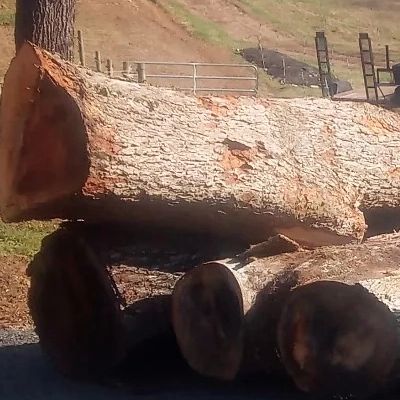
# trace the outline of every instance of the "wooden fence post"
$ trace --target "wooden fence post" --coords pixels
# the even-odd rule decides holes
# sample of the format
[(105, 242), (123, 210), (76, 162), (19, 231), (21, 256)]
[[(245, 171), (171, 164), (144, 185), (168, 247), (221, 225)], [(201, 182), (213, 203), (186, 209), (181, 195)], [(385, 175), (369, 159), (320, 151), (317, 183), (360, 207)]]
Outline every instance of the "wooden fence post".
[(83, 66), (85, 66), (85, 55), (83, 39), (82, 31), (80, 30), (78, 30), (78, 47), (80, 64)]
[(95, 54), (95, 60), (96, 70), (97, 72), (101, 72), (102, 70), (101, 59), (101, 55), (99, 51), (96, 51)]
[(113, 68), (112, 61), (111, 59), (107, 59), (107, 71), (109, 76), (112, 77), (113, 75)]
[(138, 63), (137, 65), (138, 83), (144, 83), (146, 80), (145, 64), (143, 63)]
[(128, 62), (124, 61), (123, 64), (122, 68), (123, 70), (123, 76), (126, 77), (128, 75), (130, 67), (129, 69), (129, 65)]

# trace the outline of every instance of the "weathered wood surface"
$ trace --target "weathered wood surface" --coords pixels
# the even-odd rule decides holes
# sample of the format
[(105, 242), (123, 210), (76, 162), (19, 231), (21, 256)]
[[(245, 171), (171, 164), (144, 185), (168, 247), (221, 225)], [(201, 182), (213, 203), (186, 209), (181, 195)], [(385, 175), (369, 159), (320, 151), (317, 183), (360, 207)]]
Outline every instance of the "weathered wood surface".
[[(170, 90), (109, 79), (103, 75), (81, 69), (62, 61), (27, 43), (12, 62), (5, 78), (1, 104), (0, 169), (0, 210), (4, 221), (56, 217), (131, 221), (140, 224), (245, 236), (252, 243), (262, 242), (273, 232), (282, 233), (305, 245), (337, 244), (362, 239), (366, 229), (365, 216), (374, 223), (373, 230), (380, 230), (379, 221), (391, 227), (399, 223), (400, 162), (399, 137), (400, 116), (371, 105), (332, 102), (324, 99), (270, 99), (250, 97), (194, 97)], [(379, 210), (380, 218), (373, 218)]]
[[(384, 378), (388, 378), (394, 363), (400, 361), (400, 335), (396, 329), (394, 313), (400, 312), (400, 233), (369, 238), (365, 243), (320, 248), (313, 251), (302, 250), (270, 257), (255, 259), (244, 265), (234, 259), (207, 263), (192, 270), (179, 280), (174, 290), (172, 302), (173, 322), (181, 350), (190, 365), (200, 373), (221, 378), (233, 378), (239, 373), (282, 371), (282, 365), (276, 351), (279, 346), (278, 338), (292, 333), (281, 328), (280, 337), (277, 331), (282, 313), (294, 289), (313, 282), (330, 281), (345, 283), (352, 295), (346, 297), (346, 290), (336, 287), (331, 292), (321, 289), (310, 301), (307, 310), (309, 317), (322, 308), (324, 318), (331, 323), (326, 333), (321, 324), (316, 328), (310, 323), (304, 329), (304, 335), (312, 336), (307, 345), (312, 346), (311, 339), (316, 343), (324, 341), (324, 335), (331, 336), (332, 341), (318, 355), (324, 367), (320, 369), (325, 375), (320, 387), (327, 389), (326, 382), (334, 382), (339, 375), (338, 371), (346, 367), (345, 362), (361, 359), (352, 373), (342, 375), (343, 388), (360, 389), (360, 382), (368, 378), (371, 384), (370, 389)], [(354, 340), (360, 345), (351, 347), (347, 353), (347, 359), (335, 369), (329, 369), (329, 351), (334, 352), (335, 343), (344, 342), (344, 347)], [(317, 390), (317, 382), (312, 386), (312, 373), (316, 370), (304, 368), (304, 376), (296, 376), (298, 387), (307, 388), (301, 383), (302, 379), (309, 384), (310, 391)], [(196, 316), (196, 325), (189, 324), (191, 316), (181, 312), (192, 303), (196, 303), (196, 308), (192, 307)], [(225, 302), (218, 302), (219, 294), (224, 289)], [(368, 345), (363, 349), (365, 342), (377, 344), (372, 352)], [(366, 290), (359, 290), (362, 285), (383, 302), (381, 303)], [(218, 348), (218, 352), (206, 352), (207, 344), (209, 349)], [(317, 362), (311, 357), (309, 363), (316, 368)], [(309, 347), (304, 349), (305, 356), (312, 352)], [(332, 295), (326, 300), (326, 292)], [(239, 297), (243, 299), (237, 307)], [(196, 347), (199, 342), (201, 351)], [(231, 359), (235, 360), (233, 368)], [(214, 357), (217, 363), (212, 363)]]
[(41, 248), (27, 268), (31, 283), (29, 291), (29, 307), (44, 351), (61, 371), (70, 375), (95, 375), (108, 370), (122, 361), (128, 351), (132, 352), (148, 340), (165, 335), (173, 338), (170, 316), (170, 295), (175, 283), (185, 270), (221, 254), (234, 254), (238, 247), (220, 242), (218, 247), (205, 237), (184, 236), (170, 232), (135, 231), (121, 226), (79, 223), (68, 223), (43, 240)]

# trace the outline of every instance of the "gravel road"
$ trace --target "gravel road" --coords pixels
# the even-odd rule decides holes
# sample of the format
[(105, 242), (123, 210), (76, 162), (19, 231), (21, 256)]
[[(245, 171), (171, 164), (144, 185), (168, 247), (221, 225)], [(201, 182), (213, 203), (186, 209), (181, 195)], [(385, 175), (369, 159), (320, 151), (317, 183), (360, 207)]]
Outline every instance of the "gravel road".
[[(36, 335), (31, 331), (0, 330), (0, 399), (17, 400), (99, 400), (107, 399), (120, 400), (147, 400), (154, 399), (165, 400), (169, 399), (214, 400), (303, 400), (308, 397), (295, 392), (286, 386), (269, 389), (256, 387), (249, 382), (245, 385), (229, 387), (225, 386), (217, 386), (191, 379), (185, 382), (186, 378), (174, 372), (161, 383), (155, 379), (144, 382), (139, 378), (140, 383), (128, 383), (114, 380), (105, 384), (70, 381), (59, 375), (47, 362), (41, 352)], [(398, 400), (398, 395), (383, 398), (381, 395), (378, 400)]]

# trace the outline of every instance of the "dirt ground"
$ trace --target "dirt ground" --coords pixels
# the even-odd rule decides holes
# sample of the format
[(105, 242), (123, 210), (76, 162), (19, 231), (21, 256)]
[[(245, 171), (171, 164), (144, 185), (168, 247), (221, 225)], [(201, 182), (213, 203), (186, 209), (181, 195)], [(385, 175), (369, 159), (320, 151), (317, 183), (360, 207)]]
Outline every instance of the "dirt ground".
[(32, 322), (30, 318), (26, 302), (29, 284), (29, 280), (25, 273), (28, 260), (26, 257), (18, 256), (0, 256), (0, 329), (12, 327), (17, 328), (26, 328), (32, 326)]
[(256, 65), (260, 68), (266, 70), (268, 74), (284, 83), (307, 86), (317, 86), (320, 84), (319, 79), (319, 73), (318, 69), (303, 62), (297, 60), (289, 56), (278, 51), (265, 49), (261, 51), (257, 48), (247, 48), (242, 51), (243, 56), (247, 61)]
[[(94, 51), (101, 50), (103, 59), (112, 58), (116, 68), (122, 67), (122, 61), (148, 60), (155, 61), (206, 62), (227, 62), (232, 61), (233, 55), (228, 49), (222, 49), (218, 46), (214, 46), (188, 34), (185, 27), (173, 21), (167, 13), (153, 1), (143, 0), (110, 2), (105, 0), (98, 0), (94, 2), (80, 1), (77, 23), (78, 27), (83, 27), (84, 38), (86, 47), (86, 54), (89, 62), (94, 65)], [(98, 22), (103, 19), (105, 15), (109, 15), (107, 24), (115, 29), (102, 29)]]

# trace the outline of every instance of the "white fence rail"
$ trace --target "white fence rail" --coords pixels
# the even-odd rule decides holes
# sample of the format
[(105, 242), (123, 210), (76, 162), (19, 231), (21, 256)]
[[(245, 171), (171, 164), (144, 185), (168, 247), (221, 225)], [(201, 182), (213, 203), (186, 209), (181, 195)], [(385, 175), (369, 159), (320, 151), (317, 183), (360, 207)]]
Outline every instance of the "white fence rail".
[[(245, 64), (224, 64), (202, 63), (157, 62), (149, 61), (133, 61), (131, 62), (123, 62), (123, 70), (113, 70), (111, 62), (107, 62), (107, 72), (111, 75), (115, 75), (122, 74), (123, 76), (142, 83), (148, 81), (162, 85), (164, 81), (176, 81), (176, 85), (171, 85), (179, 89), (193, 92), (194, 94), (208, 92), (232, 92), (244, 94), (256, 95), (258, 91), (259, 79), (257, 66)], [(231, 69), (241, 71), (242, 75), (228, 75), (227, 71)], [(180, 67), (180, 71), (175, 73), (166, 71), (177, 67)], [(209, 74), (201, 71), (204, 69), (212, 69), (213, 73)], [(183, 82), (188, 82), (190, 84), (178, 85)], [(226, 87), (229, 82), (235, 85)], [(219, 82), (219, 84), (210, 84), (210, 82)], [(150, 69), (156, 69), (156, 71), (149, 72)], [(220, 69), (221, 74), (216, 73)], [(181, 70), (186, 68), (186, 72)]]
[[(122, 61), (122, 70), (117, 70), (112, 60), (108, 58), (104, 62), (107, 72), (110, 76), (122, 75), (126, 78), (138, 81), (140, 84), (146, 81), (163, 86), (167, 86), (182, 90), (194, 92), (194, 94), (201, 93), (225, 92), (254, 95), (257, 95), (259, 84), (259, 76), (257, 67), (250, 64), (220, 64), (216, 63), (184, 62), (128, 61)], [(80, 65), (91, 67), (100, 72), (104, 69), (100, 51), (96, 50), (94, 56), (94, 66), (90, 60), (87, 64), (83, 34), (79, 29), (78, 34), (78, 54)], [(238, 71), (238, 73), (233, 74), (232, 70)], [(202, 72), (208, 69), (210, 73)]]

